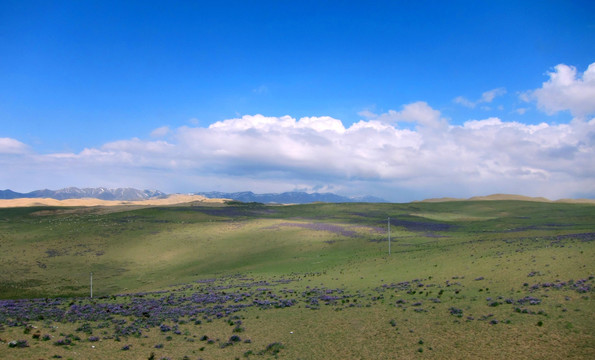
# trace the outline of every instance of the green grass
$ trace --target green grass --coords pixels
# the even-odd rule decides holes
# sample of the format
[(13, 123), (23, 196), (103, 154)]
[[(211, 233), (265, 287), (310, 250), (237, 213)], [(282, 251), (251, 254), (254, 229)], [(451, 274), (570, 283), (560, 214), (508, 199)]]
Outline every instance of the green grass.
[[(358, 306), (349, 307), (347, 303), (310, 310), (303, 303), (286, 309), (258, 310), (250, 307), (239, 313), (246, 328), (240, 336), (253, 341), (226, 347), (217, 346), (234, 334), (224, 319), (179, 325), (186, 335), (167, 338), (156, 329), (148, 330), (143, 337), (129, 337), (118, 342), (108, 339), (92, 344), (81, 341), (62, 349), (24, 334), (22, 326), (1, 326), (0, 339), (6, 341), (28, 339), (31, 347), (18, 350), (0, 342), (0, 359), (49, 358), (55, 354), (68, 358), (148, 358), (153, 351), (156, 358), (271, 358), (304, 359), (343, 358), (591, 358), (595, 356), (595, 336), (593, 290), (581, 294), (570, 288), (529, 290), (531, 284), (586, 279), (595, 274), (595, 205), (509, 201), (442, 202), (438, 203), (382, 204), (320, 204), (285, 206), (267, 206), (256, 204), (157, 207), (136, 209), (74, 208), (26, 208), (0, 209), (0, 299), (43, 297), (88, 297), (89, 273), (93, 272), (94, 296), (103, 296), (144, 291), (171, 290), (171, 286), (208, 278), (226, 279), (235, 274), (269, 282), (283, 278), (293, 279), (291, 283), (272, 286), (274, 292), (287, 287), (299, 293), (314, 287), (339, 288), (359, 299)], [(43, 334), (73, 333), (77, 323), (34, 323)], [(541, 299), (540, 305), (524, 307), (535, 314), (514, 311), (518, 304), (506, 304), (505, 299), (519, 299), (530, 295)], [(391, 284), (417, 279), (425, 285), (413, 293), (391, 288)], [(386, 218), (391, 217), (392, 255), (387, 255)], [(205, 334), (221, 341), (210, 346), (196, 339)], [(267, 346), (277, 341), (283, 345), (275, 355)], [(452, 316), (449, 308), (461, 309), (462, 317)], [(133, 345), (128, 351), (120, 350), (125, 344)], [(234, 285), (238, 277), (223, 281)], [(164, 343), (164, 348), (154, 349), (155, 343)]]
[[(457, 202), (426, 204), (325, 204), (267, 207), (255, 204), (208, 208), (193, 207), (153, 208), (111, 213), (91, 212), (85, 209), (67, 211), (57, 208), (30, 208), (4, 209), (0, 211), (0, 258), (4, 267), (0, 277), (1, 298), (86, 295), (89, 273), (93, 271), (96, 295), (128, 291), (149, 290), (213, 275), (247, 271), (267, 274), (331, 270), (349, 262), (363, 262), (383, 256), (387, 249), (386, 238), (386, 216), (399, 221), (450, 224), (448, 231), (426, 231), (398, 226), (392, 228), (392, 255), (403, 260), (438, 257), (436, 266), (451, 268), (470, 260), (496, 256), (502, 247), (543, 252), (551, 236), (593, 231), (594, 207), (589, 205), (550, 204), (512, 201), (488, 202)], [(345, 236), (336, 232), (311, 229), (304, 227), (312, 223), (332, 224), (339, 228), (354, 232), (355, 236)], [(465, 249), (465, 255), (457, 257), (456, 264), (447, 264), (442, 252), (458, 253)], [(408, 266), (406, 271), (422, 271)]]

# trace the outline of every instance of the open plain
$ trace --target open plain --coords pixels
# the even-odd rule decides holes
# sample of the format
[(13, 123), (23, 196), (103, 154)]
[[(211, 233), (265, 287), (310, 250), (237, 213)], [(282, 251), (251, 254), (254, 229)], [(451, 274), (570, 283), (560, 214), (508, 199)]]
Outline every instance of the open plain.
[[(231, 202), (197, 202), (173, 205), (94, 207), (13, 207), (0, 209), (0, 358), (5, 359), (125, 359), (284, 359), (392, 359), (396, 358), (497, 359), (582, 359), (595, 357), (595, 261), (595, 205), (511, 200), (479, 200), (385, 204), (320, 204), (281, 206)], [(390, 216), (390, 255), (386, 222)]]

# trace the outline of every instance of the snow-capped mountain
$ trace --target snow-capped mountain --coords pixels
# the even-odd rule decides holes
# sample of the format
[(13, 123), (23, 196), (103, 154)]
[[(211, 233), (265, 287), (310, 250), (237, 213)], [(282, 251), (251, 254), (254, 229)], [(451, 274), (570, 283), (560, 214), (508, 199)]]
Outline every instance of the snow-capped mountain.
[(105, 200), (109, 200), (132, 201), (166, 197), (168, 195), (158, 190), (140, 190), (132, 188), (122, 188), (110, 189), (102, 187), (96, 188), (82, 188), (71, 187), (63, 189), (53, 190), (46, 189), (42, 190), (37, 190), (27, 193), (20, 193), (9, 190), (0, 190), (0, 199), (31, 198), (50, 198), (60, 200), (86, 198), (95, 198)]

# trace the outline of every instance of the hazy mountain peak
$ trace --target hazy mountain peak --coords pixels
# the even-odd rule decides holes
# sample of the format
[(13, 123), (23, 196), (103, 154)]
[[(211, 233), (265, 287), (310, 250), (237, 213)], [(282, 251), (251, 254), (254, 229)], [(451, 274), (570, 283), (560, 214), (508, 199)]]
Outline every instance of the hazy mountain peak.
[(165, 197), (167, 194), (157, 190), (140, 190), (132, 188), (121, 188), (109, 189), (104, 187), (94, 188), (86, 188), (68, 187), (63, 189), (53, 190), (45, 189), (41, 190), (37, 190), (27, 193), (20, 193), (9, 190), (0, 191), (0, 199), (31, 198), (50, 198), (60, 200), (86, 198), (94, 198), (106, 200), (134, 201)]
[(296, 191), (279, 193), (274, 193), (256, 194), (250, 191), (227, 193), (221, 192), (197, 192), (196, 195), (201, 195), (210, 198), (224, 198), (238, 201), (247, 202), (274, 203), (285, 204), (302, 204), (316, 202), (327, 202), (331, 203), (350, 202), (385, 202), (385, 200), (378, 198), (369, 196), (363, 197), (346, 197), (331, 193), (309, 193)]

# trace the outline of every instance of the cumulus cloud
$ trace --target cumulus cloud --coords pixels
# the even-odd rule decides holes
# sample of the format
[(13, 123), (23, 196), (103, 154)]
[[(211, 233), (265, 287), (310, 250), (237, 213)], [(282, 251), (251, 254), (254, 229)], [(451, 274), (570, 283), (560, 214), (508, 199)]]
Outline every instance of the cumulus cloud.
[[(456, 97), (453, 101), (456, 103), (469, 108), (475, 108), (478, 104), (490, 103), (497, 97), (506, 94), (506, 89), (502, 87), (483, 92), (480, 98), (476, 101), (472, 101), (462, 96)], [(489, 110), (489, 107), (483, 107), (487, 110)]]
[[(15, 140), (0, 139), (0, 148), (21, 156), (0, 156), (0, 165), (11, 170), (0, 175), (0, 183), (9, 184), (27, 176), (32, 185), (35, 181), (47, 182), (33, 185), (31, 189), (52, 186), (47, 181), (63, 181), (62, 185), (108, 185), (159, 188), (165, 191), (188, 191), (211, 190), (236, 191), (248, 189), (263, 192), (303, 189), (329, 189), (350, 194), (370, 194), (397, 201), (404, 201), (436, 196), (466, 196), (504, 192), (558, 198), (595, 193), (595, 120), (576, 120), (568, 124), (551, 125), (546, 123), (531, 125), (503, 120), (497, 117), (467, 121), (460, 125), (449, 124), (440, 112), (424, 102), (416, 102), (382, 114), (366, 113), (369, 117), (346, 128), (341, 120), (330, 117), (305, 117), (297, 119), (290, 116), (272, 117), (261, 115), (247, 115), (214, 123), (207, 127), (181, 127), (171, 130), (167, 140), (145, 140), (136, 138), (107, 143), (98, 148), (90, 148), (77, 153), (55, 154), (34, 154), (23, 152), (25, 145)], [(400, 122), (416, 123), (415, 129), (400, 128)]]
[(520, 94), (523, 101), (536, 101), (539, 109), (550, 115), (562, 111), (569, 110), (573, 116), (584, 117), (591, 114), (595, 114), (595, 63), (591, 63), (582, 75), (579, 75), (575, 67), (563, 64), (560, 64), (554, 67), (553, 71), (547, 73), (549, 80), (543, 83), (541, 88)]
[(229, 131), (235, 131), (256, 130), (268, 132), (273, 131), (279, 131), (285, 129), (309, 129), (317, 132), (326, 131), (344, 132), (345, 129), (341, 121), (328, 116), (318, 117), (304, 117), (297, 120), (289, 116), (277, 117), (268, 117), (258, 114), (253, 116), (247, 115), (240, 118), (236, 118), (217, 122), (209, 126), (209, 129), (215, 129)]

